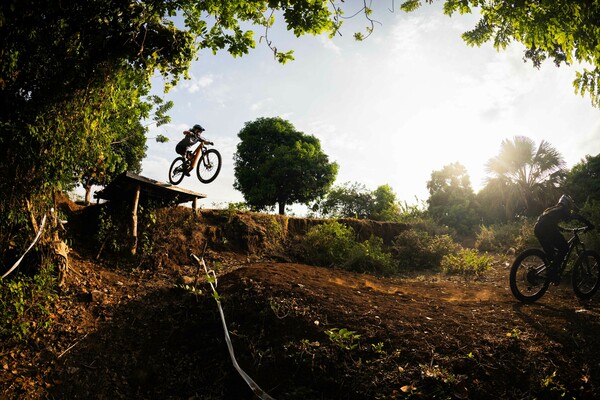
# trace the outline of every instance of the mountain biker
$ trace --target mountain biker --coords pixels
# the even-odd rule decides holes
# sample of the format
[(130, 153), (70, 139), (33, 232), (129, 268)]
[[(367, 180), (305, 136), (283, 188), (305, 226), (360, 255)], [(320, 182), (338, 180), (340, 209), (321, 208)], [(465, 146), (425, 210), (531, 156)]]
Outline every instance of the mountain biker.
[(176, 152), (181, 155), (185, 157), (186, 165), (185, 175), (188, 176), (190, 175), (189, 170), (189, 166), (191, 165), (192, 157), (192, 152), (188, 150), (192, 146), (200, 141), (204, 143), (213, 144), (213, 143), (201, 137), (201, 135), (205, 130), (201, 125), (195, 124), (191, 129), (183, 131), (183, 133), (185, 136), (176, 146)]
[(564, 229), (559, 226), (559, 223), (573, 220), (577, 220), (585, 224), (589, 230), (594, 228), (593, 224), (585, 218), (576, 212), (578, 210), (572, 198), (563, 194), (556, 205), (548, 208), (539, 216), (534, 227), (534, 233), (548, 257), (551, 260), (547, 277), (549, 281), (555, 284), (559, 284), (559, 268), (568, 251), (568, 243), (561, 233)]

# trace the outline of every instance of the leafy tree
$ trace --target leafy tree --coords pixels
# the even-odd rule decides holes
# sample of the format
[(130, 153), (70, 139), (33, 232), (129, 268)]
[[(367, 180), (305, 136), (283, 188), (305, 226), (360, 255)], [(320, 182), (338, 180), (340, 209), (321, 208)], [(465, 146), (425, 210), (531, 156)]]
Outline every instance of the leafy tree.
[(563, 186), (565, 187), (567, 192), (572, 195), (577, 204), (583, 204), (589, 200), (593, 200), (600, 201), (600, 154), (594, 156), (586, 155), (584, 159), (577, 164), (568, 172)]
[[(444, 0), (444, 13), (450, 16), (457, 12), (461, 14), (471, 13), (475, 7), (481, 14), (481, 18), (474, 28), (462, 35), (466, 43), (472, 46), (479, 46), (491, 40), (496, 49), (503, 50), (514, 40), (525, 45), (524, 59), (532, 61), (534, 67), (539, 68), (543, 61), (550, 59), (557, 65), (579, 63), (592, 66), (578, 71), (573, 83), (577, 93), (589, 95), (594, 106), (600, 106), (600, 49), (599, 40), (600, 2), (585, 0), (569, 0), (549, 1), (531, 0), (509, 1), (453, 0)], [(406, 11), (412, 11), (421, 6), (422, 0), (407, 0), (400, 5)], [(430, 4), (434, 0), (425, 0)]]
[(298, 132), (290, 122), (278, 117), (274, 118), (260, 118), (251, 122), (247, 122), (238, 135), (241, 140), (234, 155), (235, 167), (235, 177), (234, 188), (242, 192), (247, 203), (258, 210), (270, 209), (277, 203), (279, 207), (279, 214), (284, 214), (286, 205), (294, 203), (307, 204), (324, 195), (335, 179), (338, 168), (337, 163), (330, 163), (327, 156), (321, 149), (320, 141), (314, 136)]
[[(8, 0), (0, 3), (0, 172), (4, 178), (0, 181), (0, 240), (4, 243), (24, 243), (33, 230), (38, 215), (46, 210), (53, 191), (67, 188), (80, 180), (93, 181), (103, 173), (121, 170), (127, 149), (117, 149), (115, 143), (130, 135), (136, 138), (133, 153), (140, 157), (139, 126), (134, 114), (144, 115), (143, 97), (148, 91), (151, 76), (157, 71), (167, 80), (167, 89), (183, 77), (199, 49), (226, 50), (234, 56), (246, 54), (256, 43), (254, 33), (246, 27), (258, 26), (261, 32), (266, 32), (273, 26), (276, 15), (281, 15), (287, 27), (297, 35), (327, 32), (334, 34), (339, 27), (341, 11), (325, 1), (224, 1), (197, 2), (193, 0), (116, 2), (93, 0), (76, 2), (29, 0)], [(292, 52), (278, 52), (265, 33), (264, 38), (280, 62), (293, 59)], [(127, 124), (116, 134), (113, 130), (118, 123)], [(174, 16), (182, 16), (183, 24), (174, 24)]]
[(370, 212), (370, 205), (373, 200), (372, 193), (368, 191), (365, 185), (357, 182), (352, 183), (346, 182), (345, 184), (332, 187), (321, 201), (314, 205), (313, 210), (319, 210), (322, 215), (326, 217), (343, 218), (356, 218), (360, 219), (369, 218)]
[[(102, 146), (97, 147), (95, 152), (90, 152), (80, 159), (81, 177), (79, 181), (85, 190), (85, 203), (90, 204), (91, 189), (93, 185), (105, 185), (118, 175), (125, 171), (141, 173), (141, 163), (146, 154), (146, 134), (149, 127), (142, 125), (142, 120), (147, 118), (154, 105), (153, 123), (159, 126), (170, 121), (170, 117), (166, 113), (173, 105), (172, 101), (165, 102), (159, 96), (150, 96), (147, 101), (142, 101), (136, 96), (132, 96), (125, 90), (125, 97), (120, 101), (116, 101), (117, 93), (113, 96), (114, 100), (112, 104), (118, 107), (103, 124), (98, 124), (95, 129), (105, 131), (97, 136), (106, 139)], [(166, 139), (160, 135), (154, 139), (160, 142)], [(99, 104), (100, 109), (108, 103)]]
[(368, 219), (377, 220), (385, 220), (390, 221), (399, 219), (400, 206), (397, 203), (395, 194), (389, 185), (382, 185), (373, 191), (369, 191), (363, 184), (346, 182), (344, 185), (337, 186), (332, 188), (321, 201), (314, 205), (313, 209), (319, 210), (321, 214), (328, 217)]
[(462, 233), (468, 233), (479, 222), (478, 209), (475, 195), (471, 186), (469, 177), (466, 168), (461, 164), (457, 162), (444, 166), (442, 170), (432, 172), (431, 176), (431, 180), (427, 182), (427, 186), (430, 196), (428, 200), (428, 210), (431, 217), (438, 222), (453, 228)]
[(390, 221), (397, 220), (399, 216), (400, 208), (397, 202), (396, 195), (387, 183), (376, 188), (373, 193), (374, 199), (371, 209), (371, 219), (382, 221)]
[(534, 216), (540, 213), (548, 204), (556, 199), (559, 192), (559, 188), (565, 176), (564, 161), (560, 153), (546, 141), (542, 141), (537, 147), (532, 139), (522, 136), (516, 136), (511, 140), (507, 139), (502, 142), (499, 154), (488, 161), (485, 168), (491, 176), (486, 185), (496, 190), (496, 195), (500, 197), (504, 208), (506, 221), (510, 221), (517, 215)]

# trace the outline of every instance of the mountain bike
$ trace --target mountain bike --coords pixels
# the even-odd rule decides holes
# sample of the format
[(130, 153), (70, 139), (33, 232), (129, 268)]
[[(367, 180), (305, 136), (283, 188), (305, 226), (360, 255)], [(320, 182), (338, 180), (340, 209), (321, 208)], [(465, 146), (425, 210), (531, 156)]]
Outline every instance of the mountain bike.
[(196, 167), (196, 174), (201, 183), (210, 183), (214, 181), (219, 173), (221, 168), (221, 154), (215, 149), (207, 149), (206, 145), (214, 145), (211, 142), (200, 140), (198, 145), (194, 151), (190, 152), (185, 156), (176, 157), (169, 168), (169, 180), (173, 185), (177, 185), (182, 181), (185, 176), (189, 176), (191, 171)]
[[(548, 289), (550, 284), (547, 274), (550, 261), (546, 253), (542, 249), (532, 248), (524, 251), (518, 255), (512, 265), (509, 278), (511, 291), (516, 298), (525, 303), (532, 303), (541, 298)], [(572, 236), (568, 241), (568, 251), (559, 268), (559, 274), (561, 278), (572, 256), (577, 255), (571, 272), (572, 286), (575, 294), (579, 299), (586, 300), (591, 298), (596, 292), (600, 285), (600, 255), (595, 251), (586, 249), (578, 234), (588, 231), (588, 226), (569, 229), (563, 228), (563, 231), (571, 232)]]

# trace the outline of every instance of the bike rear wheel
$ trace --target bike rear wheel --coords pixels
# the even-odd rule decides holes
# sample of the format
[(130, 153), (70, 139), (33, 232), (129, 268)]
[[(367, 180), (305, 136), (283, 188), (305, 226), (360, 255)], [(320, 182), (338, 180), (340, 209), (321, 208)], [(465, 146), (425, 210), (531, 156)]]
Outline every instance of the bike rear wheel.
[(184, 157), (177, 157), (172, 163), (169, 170), (169, 180), (172, 185), (177, 185), (183, 180), (185, 171), (185, 165), (186, 163)]
[(197, 168), (197, 176), (201, 183), (210, 183), (215, 180), (220, 171), (221, 167), (221, 155), (216, 149), (210, 149), (204, 152), (198, 163)]
[(579, 299), (586, 300), (592, 297), (598, 289), (600, 285), (600, 257), (597, 252), (590, 250), (586, 250), (580, 254), (575, 263), (572, 272), (572, 283), (574, 292)]
[(542, 297), (549, 287), (549, 282), (546, 278), (548, 264), (546, 254), (540, 249), (528, 249), (517, 256), (511, 268), (509, 278), (511, 291), (515, 297), (522, 302), (527, 303), (532, 303)]

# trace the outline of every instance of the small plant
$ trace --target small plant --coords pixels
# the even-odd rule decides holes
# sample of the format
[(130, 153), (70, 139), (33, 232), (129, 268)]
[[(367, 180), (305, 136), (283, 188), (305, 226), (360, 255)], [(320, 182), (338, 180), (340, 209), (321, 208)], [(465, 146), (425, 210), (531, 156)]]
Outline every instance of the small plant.
[(384, 349), (384, 344), (383, 342), (379, 342), (376, 344), (371, 344), (371, 349), (372, 349), (374, 353), (381, 355), (387, 355), (386, 351)]
[(53, 273), (53, 266), (41, 269), (33, 278), (19, 275), (9, 280), (0, 279), (0, 338), (10, 338), (23, 341), (36, 329), (45, 329), (49, 327), (52, 321), (51, 316), (51, 309), (58, 296), (56, 292), (56, 279)]
[(243, 202), (231, 202), (227, 204), (227, 208), (223, 211), (227, 217), (229, 222), (231, 222), (234, 216), (240, 212), (244, 212), (249, 211), (249, 208), (247, 204)]
[(547, 389), (551, 391), (555, 391), (560, 393), (560, 397), (565, 397), (566, 393), (566, 388), (564, 384), (560, 383), (557, 377), (557, 371), (555, 371), (549, 376), (548, 376), (542, 380), (542, 386)]
[(491, 264), (492, 258), (486, 254), (481, 256), (475, 249), (460, 249), (457, 253), (444, 256), (441, 263), (441, 267), (442, 271), (448, 274), (456, 274), (468, 276), (472, 276), (473, 275), (478, 276), (488, 270)]
[(331, 341), (339, 347), (343, 349), (351, 351), (358, 347), (358, 341), (361, 336), (354, 331), (351, 331), (345, 328), (333, 328), (325, 331)]
[(511, 330), (513, 331), (507, 333), (506, 336), (515, 340), (521, 339), (520, 338), (522, 334), (522, 330), (521, 332), (518, 328), (515, 328)]
[(175, 284), (176, 287), (195, 295), (200, 295), (203, 293), (202, 290), (192, 285), (184, 284)]

